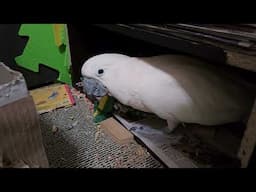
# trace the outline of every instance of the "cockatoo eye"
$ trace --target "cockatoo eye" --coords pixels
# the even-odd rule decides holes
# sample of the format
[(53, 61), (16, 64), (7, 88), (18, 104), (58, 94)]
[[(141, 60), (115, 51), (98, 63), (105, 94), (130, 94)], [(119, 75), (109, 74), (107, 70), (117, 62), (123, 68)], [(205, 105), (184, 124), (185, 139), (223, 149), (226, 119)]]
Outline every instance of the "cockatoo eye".
[(103, 69), (99, 69), (98, 72), (99, 76), (100, 75), (104, 73), (104, 70)]

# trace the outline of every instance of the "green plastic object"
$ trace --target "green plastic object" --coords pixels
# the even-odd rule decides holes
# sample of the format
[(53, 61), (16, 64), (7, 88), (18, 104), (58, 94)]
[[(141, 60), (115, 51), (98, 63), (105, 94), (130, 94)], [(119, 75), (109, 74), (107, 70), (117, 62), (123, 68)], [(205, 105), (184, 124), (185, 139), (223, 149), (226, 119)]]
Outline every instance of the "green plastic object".
[(58, 81), (70, 84), (72, 83), (70, 71), (71, 63), (69, 45), (68, 41), (67, 26), (64, 24), (22, 24), (19, 33), (20, 36), (28, 36), (29, 38), (26, 46), (23, 52), (23, 54), (15, 58), (16, 63), (20, 66), (34, 72), (39, 72), (39, 63), (53, 69), (57, 70), (59, 72)]
[[(97, 124), (100, 123), (102, 121), (103, 121), (108, 118), (111, 117), (114, 109), (113, 108), (115, 100), (113, 97), (107, 96), (107, 97), (106, 101), (102, 101), (104, 102), (103, 104), (101, 99), (101, 101), (96, 101), (94, 104), (94, 115), (93, 113), (94, 118), (93, 122)], [(100, 106), (101, 105), (103, 106)]]
[(144, 112), (134, 109), (131, 107), (123, 105), (121, 105), (122, 107), (118, 109), (115, 109), (114, 107), (115, 103), (118, 103), (118, 101), (113, 97), (106, 95), (99, 101), (95, 101), (94, 104), (94, 110), (93, 114), (94, 118), (94, 123), (98, 124), (103, 121), (112, 116), (113, 116), (114, 113), (121, 115), (127, 119), (134, 122), (145, 118), (152, 114)]

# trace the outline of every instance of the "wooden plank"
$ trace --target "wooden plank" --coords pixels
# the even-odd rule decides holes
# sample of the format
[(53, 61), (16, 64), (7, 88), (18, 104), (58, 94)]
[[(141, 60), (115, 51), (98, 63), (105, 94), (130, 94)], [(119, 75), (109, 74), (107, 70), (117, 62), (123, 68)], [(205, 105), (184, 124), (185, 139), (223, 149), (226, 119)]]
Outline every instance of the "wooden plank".
[(172, 35), (162, 34), (164, 33), (158, 33), (154, 31), (143, 29), (129, 25), (123, 24), (94, 24), (94, 26), (95, 26), (106, 29), (110, 31), (116, 32), (123, 35), (140, 40), (164, 47), (170, 49), (181, 52), (182, 53), (187, 53), (206, 60), (209, 61), (213, 61), (218, 63), (222, 63), (226, 60), (224, 50), (218, 47), (205, 44), (202, 44), (187, 40), (176, 37)]
[(101, 122), (100, 126), (104, 131), (105, 129), (106, 133), (110, 135), (114, 140), (120, 144), (123, 144), (131, 142), (133, 139), (133, 135), (125, 128), (113, 118), (109, 118)]
[(244, 135), (241, 142), (240, 148), (238, 154), (239, 159), (240, 157), (241, 162), (241, 166), (242, 168), (246, 168), (248, 165), (254, 149), (256, 144), (256, 98), (255, 101), (250, 117), (248, 121), (246, 131), (245, 129)]
[(230, 51), (226, 51), (227, 64), (244, 69), (251, 71), (256, 72), (256, 56), (252, 56), (238, 53), (236, 52)]
[(58, 108), (65, 107), (69, 107), (75, 104), (75, 102), (70, 90), (69, 86), (65, 84), (61, 84), (57, 83), (58, 84), (53, 84), (49, 86), (41, 87), (30, 91), (30, 95), (32, 96), (38, 113), (40, 114), (48, 112)]
[(209, 32), (208, 31), (203, 33), (201, 32), (195, 32), (187, 29), (177, 28), (181, 26), (174, 24), (168, 28), (162, 26), (143, 24), (133, 24), (128, 26), (134, 26), (135, 27), (139, 29), (147, 30), (149, 32), (154, 32), (160, 34), (164, 34), (168, 36), (171, 36), (179, 38), (196, 43), (206, 44), (209, 45), (232, 51), (234, 51), (248, 55), (255, 55), (256, 53), (254, 47), (255, 43), (253, 41), (249, 41), (248, 38), (242, 38), (235, 37), (231, 38), (233, 34), (226, 34), (224, 35), (226, 36), (213, 34)]
[(245, 31), (245, 27), (239, 27), (237, 24), (236, 29), (235, 31), (235, 29), (225, 25), (226, 26), (218, 26), (212, 25), (214, 26), (202, 25), (201, 26), (186, 24), (180, 24), (174, 25), (174, 24), (171, 26), (176, 26), (186, 28), (184, 29), (189, 29), (210, 34), (219, 35), (224, 37), (231, 38), (247, 40), (256, 40), (256, 31), (253, 27), (253, 31), (251, 32), (247, 32)]

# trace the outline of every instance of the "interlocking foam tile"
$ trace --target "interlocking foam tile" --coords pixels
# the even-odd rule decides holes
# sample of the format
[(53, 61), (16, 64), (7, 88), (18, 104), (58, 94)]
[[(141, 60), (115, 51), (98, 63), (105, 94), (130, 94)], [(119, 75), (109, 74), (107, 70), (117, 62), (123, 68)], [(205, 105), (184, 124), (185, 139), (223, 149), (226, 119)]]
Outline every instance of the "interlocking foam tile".
[(64, 83), (71, 84), (72, 83), (70, 71), (71, 64), (70, 57), (69, 44), (68, 40), (67, 27), (65, 24), (24, 24), (20, 26), (19, 35), (24, 36), (28, 37), (27, 45), (24, 49), (23, 53), (15, 58), (17, 65), (26, 69), (30, 70), (34, 72), (39, 72), (39, 65), (44, 65), (59, 72), (58, 80)]

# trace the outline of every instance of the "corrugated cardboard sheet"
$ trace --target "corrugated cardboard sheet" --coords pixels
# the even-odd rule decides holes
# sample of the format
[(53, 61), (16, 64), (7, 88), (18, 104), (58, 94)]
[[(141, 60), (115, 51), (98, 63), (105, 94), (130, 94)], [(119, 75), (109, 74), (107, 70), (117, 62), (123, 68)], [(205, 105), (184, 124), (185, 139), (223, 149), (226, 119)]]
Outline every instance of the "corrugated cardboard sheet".
[[(48, 167), (48, 162), (43, 145), (40, 127), (37, 113), (31, 96), (26, 97), (10, 104), (5, 105), (0, 108), (0, 133), (1, 159), (0, 161), (3, 167), (27, 167), (34, 168), (38, 167), (44, 168)], [(20, 164), (20, 166), (17, 165)]]
[(32, 97), (28, 95), (27, 87), (23, 75), (20, 73), (11, 69), (2, 63), (0, 63), (0, 126), (0, 168), (34, 168), (39, 167), (43, 168), (48, 167), (48, 162), (44, 148), (38, 116)]

